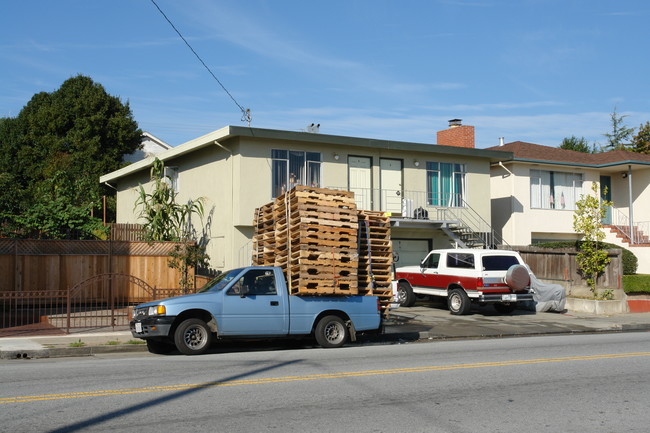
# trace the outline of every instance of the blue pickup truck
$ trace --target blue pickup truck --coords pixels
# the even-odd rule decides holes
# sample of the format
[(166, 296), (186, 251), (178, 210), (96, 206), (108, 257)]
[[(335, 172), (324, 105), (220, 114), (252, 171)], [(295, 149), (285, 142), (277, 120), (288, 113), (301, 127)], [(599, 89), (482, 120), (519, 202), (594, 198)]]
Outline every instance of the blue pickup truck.
[(357, 331), (379, 331), (382, 325), (378, 298), (374, 296), (302, 296), (290, 295), (283, 273), (279, 267), (244, 267), (222, 273), (209, 283), (197, 293), (141, 304), (135, 307), (130, 327), (132, 336), (146, 340), (150, 353), (169, 353), (176, 347), (182, 354), (191, 355), (204, 353), (215, 338), (261, 338), (303, 336), (313, 336), (321, 347), (340, 347), (350, 340), (355, 341)]

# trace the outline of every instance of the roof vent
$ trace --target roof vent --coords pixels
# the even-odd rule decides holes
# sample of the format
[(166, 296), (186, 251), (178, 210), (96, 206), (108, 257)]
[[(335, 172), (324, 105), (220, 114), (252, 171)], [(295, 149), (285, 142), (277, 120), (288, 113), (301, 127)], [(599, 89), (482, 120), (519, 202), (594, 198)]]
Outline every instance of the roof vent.
[(319, 124), (317, 124), (312, 123), (306, 127), (306, 132), (313, 133), (319, 133), (320, 122)]
[(449, 126), (450, 128), (457, 127), (462, 125), (462, 119), (452, 119), (447, 122), (449, 122)]

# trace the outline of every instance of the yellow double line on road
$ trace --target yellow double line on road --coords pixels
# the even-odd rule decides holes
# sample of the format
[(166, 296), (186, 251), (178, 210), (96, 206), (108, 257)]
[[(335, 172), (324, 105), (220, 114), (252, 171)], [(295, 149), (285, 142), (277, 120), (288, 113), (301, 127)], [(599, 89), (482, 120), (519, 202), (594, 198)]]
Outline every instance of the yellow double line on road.
[(0, 397), (0, 404), (5, 404), (64, 399), (95, 397), (130, 394), (177, 391), (195, 389), (231, 386), (255, 385), (310, 380), (320, 380), (378, 375), (397, 374), (451, 370), (481, 368), (564, 362), (601, 360), (650, 356), (650, 352), (636, 352), (632, 353), (611, 354), (534, 359), (476, 363), (418, 367), (372, 370), (309, 375), (224, 381), (208, 383), (170, 385), (162, 386), (124, 389), (103, 390), (81, 392), (11, 397)]

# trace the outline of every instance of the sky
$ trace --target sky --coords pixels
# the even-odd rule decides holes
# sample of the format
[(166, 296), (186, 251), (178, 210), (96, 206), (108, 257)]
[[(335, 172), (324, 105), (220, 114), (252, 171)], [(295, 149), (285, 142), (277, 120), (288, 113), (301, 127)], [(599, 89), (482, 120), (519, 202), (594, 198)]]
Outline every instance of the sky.
[(150, 0), (0, 0), (0, 117), (15, 117), (36, 92), (54, 92), (67, 79), (82, 73), (104, 86), (107, 92), (129, 103), (139, 127), (174, 146), (228, 125), (243, 126), (241, 109), (251, 109), (252, 127), (304, 131), (312, 122), (321, 124), (319, 133), (436, 144), (436, 131), (448, 128), (448, 120), (458, 118), (475, 128), (477, 149), (499, 145), (499, 138), (559, 147), (564, 137), (576, 136), (604, 146), (614, 110), (624, 116), (624, 125), (637, 128), (650, 119), (650, 3), (646, 0), (337, 0), (320, 1), (290, 0), (154, 0), (215, 76), (206, 69)]

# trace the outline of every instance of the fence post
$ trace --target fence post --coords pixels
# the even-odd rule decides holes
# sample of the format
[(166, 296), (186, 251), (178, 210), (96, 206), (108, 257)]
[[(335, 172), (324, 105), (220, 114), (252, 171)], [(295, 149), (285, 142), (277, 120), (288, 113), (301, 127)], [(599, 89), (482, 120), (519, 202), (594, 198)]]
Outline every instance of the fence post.
[(68, 334), (70, 333), (71, 321), (71, 295), (70, 291), (71, 291), (70, 287), (68, 287), (67, 292), (67, 306), (66, 311), (67, 309), (67, 329), (66, 333)]

